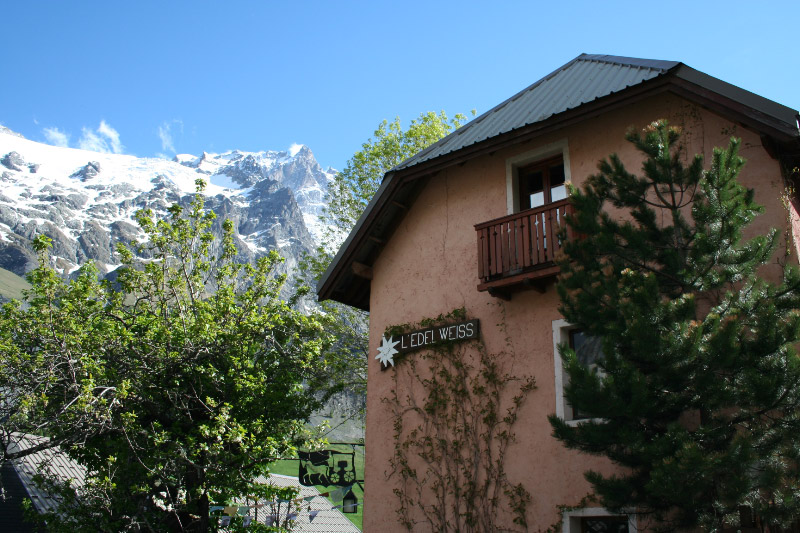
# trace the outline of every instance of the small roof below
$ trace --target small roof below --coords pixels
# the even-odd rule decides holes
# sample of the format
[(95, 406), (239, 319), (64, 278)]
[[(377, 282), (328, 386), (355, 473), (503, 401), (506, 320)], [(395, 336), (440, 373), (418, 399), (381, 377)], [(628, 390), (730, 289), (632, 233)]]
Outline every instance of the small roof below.
[[(75, 488), (83, 485), (86, 473), (86, 469), (61, 451), (58, 447), (45, 449), (22, 457), (12, 463), (20, 480), (36, 509), (40, 512), (54, 512), (60, 503), (55, 497), (41, 489), (34, 481), (34, 476), (40, 473), (47, 472), (55, 479), (61, 482), (70, 481)], [(45, 436), (21, 435), (15, 447), (20, 450), (26, 450), (48, 440)], [(16, 451), (13, 446), (11, 451)]]
[[(319, 491), (314, 487), (305, 486), (300, 484), (298, 479), (294, 477), (274, 474), (270, 474), (268, 477), (260, 476), (254, 480), (258, 483), (270, 484), (280, 487), (293, 487), (299, 489), (298, 498), (304, 498), (303, 509), (298, 512), (294, 524), (293, 531), (303, 532), (338, 533), (360, 533), (359, 529), (338, 509), (326, 498), (320, 495)], [(268, 515), (266, 507), (254, 518), (260, 522), (265, 523)], [(316, 510), (315, 517), (310, 515)]]
[[(33, 477), (40, 472), (47, 472), (60, 481), (72, 480), (73, 486), (81, 487), (85, 481), (86, 469), (55, 447), (24, 456), (10, 463), (21, 485), (20, 490), (12, 495), (17, 499), (11, 505), (19, 506), (22, 498), (29, 497), (39, 512), (54, 512), (60, 502), (51, 495), (41, 490), (34, 482)], [(299, 489), (299, 498), (308, 498), (303, 503), (303, 509), (296, 517), (294, 531), (307, 532), (327, 532), (360, 533), (359, 529), (338, 509), (314, 487), (302, 486), (295, 477), (272, 474), (268, 477), (260, 476), (254, 480), (258, 483), (275, 485), (279, 487), (294, 487)], [(25, 450), (47, 440), (47, 438), (29, 435), (17, 435), (17, 440), (11, 451)], [(34, 529), (14, 516), (13, 528), (21, 530)], [(265, 522), (268, 513), (262, 510), (256, 517), (259, 522)], [(3, 526), (9, 526), (10, 515), (3, 522)], [(308, 511), (318, 511), (312, 520)]]

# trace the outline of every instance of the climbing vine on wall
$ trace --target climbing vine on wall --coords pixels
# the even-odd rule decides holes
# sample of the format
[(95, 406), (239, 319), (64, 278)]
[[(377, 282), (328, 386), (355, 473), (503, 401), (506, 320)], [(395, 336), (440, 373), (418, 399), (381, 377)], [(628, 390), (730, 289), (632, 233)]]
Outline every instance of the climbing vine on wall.
[[(394, 418), (394, 452), (390, 477), (397, 476), (400, 481), (394, 491), (399, 500), (397, 512), (402, 523), (411, 531), (426, 522), (434, 532), (481, 532), (500, 531), (506, 526), (517, 525), (511, 530), (527, 531), (527, 506), (531, 499), (530, 494), (521, 483), (515, 484), (508, 478), (504, 463), (508, 448), (515, 438), (513, 430), (520, 409), (535, 385), (534, 377), (519, 377), (506, 372), (503, 364), (514, 356), (510, 349), (496, 354), (489, 353), (481, 340), (475, 340), (464, 343), (443, 342), (413, 356), (403, 358), (395, 370), (393, 393), (382, 400), (389, 405)], [(422, 322), (418, 326), (426, 327), (438, 323), (467, 318), (463, 308)], [(409, 324), (388, 329), (387, 334), (398, 335), (415, 328)]]

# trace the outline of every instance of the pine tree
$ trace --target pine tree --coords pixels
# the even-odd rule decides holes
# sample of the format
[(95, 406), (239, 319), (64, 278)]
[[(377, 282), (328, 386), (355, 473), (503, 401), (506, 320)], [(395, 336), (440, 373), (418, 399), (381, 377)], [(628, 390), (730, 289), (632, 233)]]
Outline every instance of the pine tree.
[(685, 164), (677, 130), (661, 120), (649, 126), (642, 135), (631, 131), (626, 138), (645, 156), (642, 177), (628, 172), (616, 154), (603, 161), (582, 190), (572, 190), (574, 213), (567, 221), (576, 238), (565, 243), (559, 287), (563, 317), (586, 334), (601, 339), (603, 355), (595, 370), (580, 363), (573, 349), (560, 347), (569, 381), (564, 393), (571, 406), (589, 419), (574, 425), (552, 415), (553, 434), (568, 447), (608, 458), (622, 469), (610, 477), (591, 470), (585, 474), (600, 504), (611, 510), (634, 510), (658, 521), (663, 529), (698, 527), (708, 530), (748, 526), (751, 517), (771, 530), (800, 518), (800, 408), (800, 362), (794, 347), (800, 338), (800, 275), (796, 268), (785, 267), (782, 283), (774, 284), (759, 278), (757, 269), (774, 258), (779, 232), (744, 240), (741, 232), (761, 211), (752, 192), (736, 182), (744, 161), (738, 154), (740, 140), (732, 139), (727, 149), (715, 149), (710, 170), (704, 170), (701, 155)]

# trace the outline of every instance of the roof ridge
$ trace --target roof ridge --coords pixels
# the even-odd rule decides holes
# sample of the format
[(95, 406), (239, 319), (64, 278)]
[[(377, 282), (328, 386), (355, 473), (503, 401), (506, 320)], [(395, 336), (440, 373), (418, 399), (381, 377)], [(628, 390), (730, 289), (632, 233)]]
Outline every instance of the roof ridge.
[(575, 60), (613, 64), (627, 66), (631, 66), (639, 68), (649, 68), (664, 71), (675, 68), (683, 63), (676, 61), (640, 58), (625, 56), (620, 56), (604, 54), (591, 54), (581, 53)]
[(386, 173), (384, 177), (396, 169), (404, 167), (406, 162), (411, 159), (418, 159), (422, 158), (428, 153), (446, 142), (449, 142), (450, 137), (456, 134), (461, 134), (468, 129), (478, 124), (493, 113), (501, 109), (511, 102), (517, 99), (527, 92), (532, 90), (578, 61), (588, 54), (581, 54), (564, 64), (545, 76), (519, 91), (510, 97), (504, 100), (449, 134), (419, 152), (400, 162)]

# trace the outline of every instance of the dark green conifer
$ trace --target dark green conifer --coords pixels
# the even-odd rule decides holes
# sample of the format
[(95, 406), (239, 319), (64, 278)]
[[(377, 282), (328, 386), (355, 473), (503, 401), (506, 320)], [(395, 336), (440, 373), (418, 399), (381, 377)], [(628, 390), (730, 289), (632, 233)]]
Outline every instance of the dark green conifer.
[(710, 170), (704, 170), (701, 155), (685, 162), (679, 143), (679, 132), (662, 120), (649, 126), (642, 135), (630, 132), (627, 137), (645, 157), (641, 177), (629, 173), (615, 154), (604, 160), (582, 190), (572, 191), (574, 214), (569, 220), (572, 234), (579, 235), (565, 244), (559, 288), (564, 318), (587, 334), (602, 339), (603, 357), (596, 370), (582, 365), (569, 347), (560, 347), (569, 380), (564, 393), (571, 406), (589, 419), (576, 424), (551, 416), (554, 435), (570, 448), (606, 457), (622, 468), (618, 475), (606, 476), (594, 471), (585, 473), (600, 503), (611, 510), (633, 509), (657, 520), (664, 529), (699, 527), (705, 530), (747, 527), (751, 517), (772, 530), (800, 518), (800, 447), (800, 364), (795, 348), (800, 336), (800, 276), (796, 268), (785, 267), (780, 285), (758, 278), (759, 267), (775, 260), (778, 231), (743, 241), (742, 231), (763, 209), (754, 203), (753, 193), (736, 182), (744, 161), (738, 154), (739, 140), (732, 139), (727, 149), (715, 149)]

